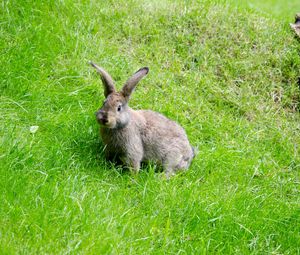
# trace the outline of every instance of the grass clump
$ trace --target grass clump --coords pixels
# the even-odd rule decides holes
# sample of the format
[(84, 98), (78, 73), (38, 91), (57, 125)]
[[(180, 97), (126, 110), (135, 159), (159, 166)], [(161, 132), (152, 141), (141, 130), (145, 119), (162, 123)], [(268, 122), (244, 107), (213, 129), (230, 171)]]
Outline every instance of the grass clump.
[[(0, 250), (2, 254), (177, 254), (227, 253), (244, 254), (253, 253), (296, 254), (300, 252), (299, 193), (299, 88), (297, 84), (300, 69), (299, 46), (283, 17), (276, 12), (268, 14), (266, 6), (276, 6), (276, 1), (268, 1), (265, 6), (254, 0), (250, 6), (244, 2), (206, 1), (120, 1), (115, 2), (57, 1), (43, 2), (5, 1), (1, 5), (1, 55), (2, 71), (0, 75), (1, 100), (0, 151)], [(146, 165), (138, 176), (133, 176), (105, 160), (94, 114), (104, 97), (99, 78), (87, 64), (89, 59), (97, 62), (111, 73), (119, 86), (141, 66), (150, 66), (150, 73), (138, 86), (131, 100), (132, 108), (150, 108), (178, 121), (186, 129), (192, 144), (199, 147), (199, 152), (189, 171), (176, 176), (169, 181), (164, 181), (156, 171), (156, 165)], [(40, 126), (36, 133), (30, 133), (30, 126)]]

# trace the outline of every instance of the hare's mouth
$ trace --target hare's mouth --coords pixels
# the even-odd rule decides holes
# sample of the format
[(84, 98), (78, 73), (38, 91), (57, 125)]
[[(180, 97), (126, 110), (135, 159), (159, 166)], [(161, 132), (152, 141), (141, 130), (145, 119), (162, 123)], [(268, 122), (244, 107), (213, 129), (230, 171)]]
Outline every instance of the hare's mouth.
[(101, 118), (97, 118), (97, 120), (100, 125), (104, 125), (104, 126), (108, 124), (108, 120), (106, 119)]
[(101, 116), (97, 116), (97, 118), (96, 118), (98, 123), (101, 125), (106, 125), (108, 123), (108, 119)]
[(98, 123), (102, 126), (107, 128), (111, 128), (111, 129), (115, 127), (115, 123), (114, 121), (110, 121), (106, 119), (97, 119)]
[(106, 126), (104, 127), (112, 129), (115, 128), (115, 124), (110, 122), (108, 122), (104, 125), (102, 126)]

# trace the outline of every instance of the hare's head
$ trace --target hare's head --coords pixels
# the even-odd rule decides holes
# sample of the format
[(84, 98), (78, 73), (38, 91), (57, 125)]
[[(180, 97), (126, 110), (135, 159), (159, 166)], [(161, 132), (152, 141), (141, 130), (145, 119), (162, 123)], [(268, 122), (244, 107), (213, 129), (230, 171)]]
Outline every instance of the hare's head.
[(98, 72), (100, 74), (104, 89), (105, 100), (102, 106), (96, 113), (96, 117), (99, 124), (105, 127), (113, 129), (116, 128), (120, 128), (126, 126), (130, 120), (130, 113), (128, 107), (128, 103), (130, 96), (138, 82), (148, 73), (149, 69), (146, 67), (140, 69), (130, 78), (129, 78), (125, 84), (119, 92), (117, 92), (113, 81), (110, 75), (102, 68), (91, 62), (90, 63)]

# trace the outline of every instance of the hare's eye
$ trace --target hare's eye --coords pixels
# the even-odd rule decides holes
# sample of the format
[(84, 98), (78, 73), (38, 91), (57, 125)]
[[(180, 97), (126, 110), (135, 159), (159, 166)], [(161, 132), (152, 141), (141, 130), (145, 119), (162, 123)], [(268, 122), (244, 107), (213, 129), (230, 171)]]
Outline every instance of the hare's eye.
[(120, 112), (122, 107), (120, 104), (117, 109), (118, 112)]

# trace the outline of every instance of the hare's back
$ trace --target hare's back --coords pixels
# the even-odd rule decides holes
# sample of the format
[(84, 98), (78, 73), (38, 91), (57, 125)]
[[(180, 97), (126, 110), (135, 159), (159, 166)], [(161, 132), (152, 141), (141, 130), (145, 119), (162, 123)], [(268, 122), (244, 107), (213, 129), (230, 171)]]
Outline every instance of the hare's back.
[(151, 133), (160, 134), (164, 136), (165, 137), (171, 137), (186, 136), (184, 129), (178, 124), (176, 122), (169, 119), (160, 113), (148, 110), (139, 110), (141, 111), (137, 111), (145, 118), (145, 129), (146, 133), (151, 132)]
[(144, 150), (144, 160), (154, 160), (162, 162), (173, 162), (177, 166), (180, 162), (177, 160), (187, 160), (189, 163), (193, 156), (193, 151), (186, 134), (184, 130), (180, 125), (173, 121), (167, 118), (161, 114), (148, 110), (141, 110), (137, 112), (143, 120), (143, 124), (140, 128), (140, 132), (143, 144)]

